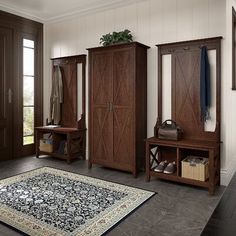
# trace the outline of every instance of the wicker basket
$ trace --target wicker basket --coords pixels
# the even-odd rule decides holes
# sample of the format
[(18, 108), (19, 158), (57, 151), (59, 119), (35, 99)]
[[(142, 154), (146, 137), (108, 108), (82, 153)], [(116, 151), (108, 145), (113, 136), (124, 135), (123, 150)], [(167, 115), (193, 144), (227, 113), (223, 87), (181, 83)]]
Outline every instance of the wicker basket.
[(52, 141), (51, 139), (40, 139), (40, 143), (39, 148), (40, 151), (52, 153), (53, 152), (53, 148)]
[(188, 157), (181, 161), (182, 169), (182, 177), (197, 180), (202, 181), (206, 181), (209, 177), (209, 162), (208, 158), (201, 157), (195, 156), (188, 156)]

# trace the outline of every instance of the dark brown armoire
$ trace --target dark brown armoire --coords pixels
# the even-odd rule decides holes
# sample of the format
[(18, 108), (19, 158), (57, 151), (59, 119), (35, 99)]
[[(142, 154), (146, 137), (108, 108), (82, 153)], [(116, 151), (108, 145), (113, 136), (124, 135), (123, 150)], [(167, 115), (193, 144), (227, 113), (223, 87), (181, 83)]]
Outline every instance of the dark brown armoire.
[(89, 49), (89, 167), (91, 168), (92, 164), (99, 164), (104, 166), (131, 172), (136, 176), (138, 169), (142, 167), (145, 159), (145, 150), (144, 139), (146, 138), (147, 122), (147, 51), (148, 47), (137, 42), (119, 44), (110, 46), (93, 48)]

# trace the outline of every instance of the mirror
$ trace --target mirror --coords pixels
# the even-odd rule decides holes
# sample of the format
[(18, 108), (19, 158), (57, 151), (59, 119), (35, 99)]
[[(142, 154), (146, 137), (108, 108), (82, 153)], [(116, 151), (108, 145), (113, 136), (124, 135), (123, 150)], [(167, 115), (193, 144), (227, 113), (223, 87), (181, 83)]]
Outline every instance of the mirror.
[(83, 65), (82, 63), (78, 63), (77, 66), (77, 120), (79, 121), (81, 118), (82, 113), (83, 115)]
[(204, 131), (213, 132), (215, 131), (216, 125), (216, 50), (208, 50), (208, 57), (210, 68), (210, 72), (211, 90), (211, 106), (209, 110), (210, 115), (210, 119), (205, 122), (204, 127)]
[(171, 111), (171, 99), (172, 95), (171, 82), (171, 58), (172, 58), (171, 54), (165, 54), (167, 55), (162, 55), (162, 94), (163, 92), (162, 99), (162, 122), (164, 122), (166, 120), (171, 119), (172, 116)]

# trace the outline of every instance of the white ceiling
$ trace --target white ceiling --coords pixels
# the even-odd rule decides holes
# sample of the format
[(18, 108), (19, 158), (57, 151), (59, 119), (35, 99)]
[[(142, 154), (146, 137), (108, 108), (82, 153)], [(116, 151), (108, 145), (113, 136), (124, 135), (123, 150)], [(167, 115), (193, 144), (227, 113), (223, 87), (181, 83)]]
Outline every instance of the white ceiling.
[(74, 15), (80, 15), (89, 14), (98, 11), (109, 9), (126, 5), (131, 4), (136, 2), (145, 1), (143, 0), (0, 0), (0, 10), (2, 10), (25, 17), (43, 22), (48, 22), (58, 20), (62, 18)]

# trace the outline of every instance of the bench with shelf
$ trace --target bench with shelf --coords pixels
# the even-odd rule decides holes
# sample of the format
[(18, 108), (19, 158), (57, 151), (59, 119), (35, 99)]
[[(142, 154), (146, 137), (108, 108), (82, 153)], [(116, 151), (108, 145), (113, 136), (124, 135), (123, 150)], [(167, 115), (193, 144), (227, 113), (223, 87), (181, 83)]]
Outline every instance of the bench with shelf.
[[(36, 157), (39, 157), (39, 155), (48, 155), (67, 160), (69, 164), (73, 158), (74, 159), (80, 156), (84, 159), (85, 159), (85, 141), (86, 129), (68, 128), (49, 128), (46, 126), (42, 127), (36, 127)], [(50, 136), (52, 140), (52, 152), (49, 152), (40, 150), (40, 140), (45, 134)], [(65, 141), (67, 146), (67, 152), (65, 153), (60, 153), (58, 152), (60, 143), (61, 141)], [(76, 142), (76, 146), (74, 149), (73, 146), (73, 142)]]
[[(177, 141), (161, 140), (153, 137), (146, 139), (146, 180), (150, 182), (151, 175), (159, 178), (193, 185), (208, 188), (210, 194), (213, 194), (215, 190), (215, 186), (220, 184), (220, 165), (219, 160), (220, 144), (213, 142), (208, 142), (192, 140), (183, 140)], [(201, 156), (205, 157), (209, 159), (209, 177), (206, 181), (202, 181), (191, 179), (181, 177), (181, 161), (189, 155)], [(172, 174), (167, 174), (155, 172), (152, 167), (154, 160), (157, 164), (164, 160), (171, 162), (176, 161), (176, 171)]]

